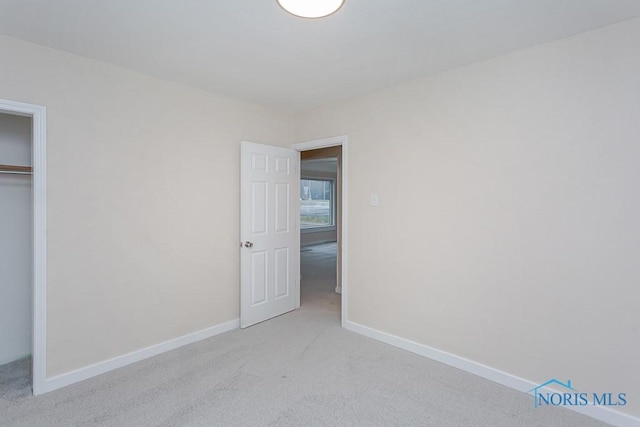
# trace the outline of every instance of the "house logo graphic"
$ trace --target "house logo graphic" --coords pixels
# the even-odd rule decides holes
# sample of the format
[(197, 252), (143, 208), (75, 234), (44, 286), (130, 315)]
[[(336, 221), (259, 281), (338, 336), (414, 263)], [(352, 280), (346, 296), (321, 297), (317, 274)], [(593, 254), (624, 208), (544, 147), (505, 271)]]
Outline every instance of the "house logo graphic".
[[(590, 405), (601, 406), (624, 406), (627, 402), (626, 393), (613, 393), (609, 392), (603, 393), (593, 393), (579, 392), (573, 388), (570, 379), (564, 383), (554, 378), (533, 388), (526, 393), (533, 393), (534, 401), (534, 409), (543, 406), (586, 406)], [(549, 389), (550, 385), (562, 391), (554, 391)]]
[[(540, 401), (542, 401), (549, 405), (548, 400), (546, 400), (542, 397), (543, 393), (545, 387), (547, 387), (552, 384), (556, 384), (566, 389), (575, 392), (577, 391), (571, 386), (571, 380), (567, 380), (567, 383), (565, 384), (554, 378), (544, 383), (539, 385), (528, 391), (528, 393), (533, 392), (534, 398), (534, 407), (537, 408)], [(559, 394), (558, 392), (553, 394)]]

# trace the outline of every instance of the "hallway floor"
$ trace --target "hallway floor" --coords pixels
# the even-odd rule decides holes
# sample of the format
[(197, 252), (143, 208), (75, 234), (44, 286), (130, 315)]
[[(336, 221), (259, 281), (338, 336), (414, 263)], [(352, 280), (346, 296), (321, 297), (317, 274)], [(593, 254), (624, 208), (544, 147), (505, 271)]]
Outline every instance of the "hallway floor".
[(341, 299), (340, 295), (335, 293), (336, 279), (336, 267), (337, 245), (334, 241), (311, 246), (301, 247), (300, 268), (302, 277), (301, 284), (301, 306), (324, 306), (325, 309), (335, 311), (339, 321)]

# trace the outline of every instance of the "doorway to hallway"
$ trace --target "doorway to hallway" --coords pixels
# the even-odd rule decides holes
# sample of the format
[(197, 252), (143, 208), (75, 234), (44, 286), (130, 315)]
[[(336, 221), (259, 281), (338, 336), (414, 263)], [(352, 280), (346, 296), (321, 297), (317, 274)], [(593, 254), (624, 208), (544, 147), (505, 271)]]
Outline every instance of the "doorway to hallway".
[[(348, 284), (347, 280), (348, 274), (348, 198), (348, 138), (345, 134), (341, 136), (332, 137), (293, 144), (291, 148), (299, 151), (301, 161), (316, 158), (336, 157), (338, 164), (335, 182), (336, 202), (335, 206), (336, 244), (336, 267), (334, 296), (331, 297), (340, 299), (340, 323), (344, 327), (348, 319)], [(339, 149), (338, 155), (329, 151)], [(304, 243), (300, 246), (310, 246)]]
[(300, 240), (301, 244), (300, 263), (301, 280), (300, 285), (302, 307), (316, 308), (335, 312), (336, 317), (340, 319), (341, 297), (340, 251), (341, 246), (342, 214), (342, 197), (341, 173), (342, 145), (300, 151)]
[[(327, 281), (338, 296), (332, 296), (339, 301), (340, 313), (337, 317), (343, 327), (347, 317), (347, 288), (346, 284), (347, 260), (347, 136), (341, 136), (293, 144), (290, 151), (279, 147), (243, 142), (241, 146), (242, 165), (241, 170), (241, 276), (241, 298), (240, 323), (243, 328), (294, 310), (300, 306), (301, 281), (300, 266), (300, 246), (309, 246), (313, 243), (335, 242), (335, 267), (331, 269), (334, 280)], [(330, 180), (326, 176), (312, 177), (306, 199), (301, 189), (300, 162), (310, 157), (334, 157), (338, 165), (337, 171)], [(286, 296), (291, 296), (296, 304), (275, 309), (257, 319), (250, 320), (253, 308), (265, 311)], [(312, 231), (313, 235), (305, 233), (302, 240), (300, 230), (303, 222), (308, 226), (317, 226)], [(293, 237), (287, 248), (274, 241), (285, 235)], [(270, 242), (277, 245), (270, 250), (263, 245)], [(277, 234), (271, 237), (265, 235), (272, 229)], [(301, 217), (303, 199), (306, 218)], [(275, 266), (267, 266), (267, 262), (276, 262)], [(332, 197), (336, 204), (327, 204)], [(334, 233), (332, 238), (322, 233)], [(337, 155), (328, 153), (337, 149)], [(285, 178), (294, 181), (280, 182)]]
[(332, 311), (338, 319), (340, 315), (341, 299), (341, 295), (335, 292), (335, 288), (337, 248), (337, 242), (329, 242), (325, 243), (320, 243), (302, 247), (300, 256), (301, 278), (301, 307), (326, 311)]

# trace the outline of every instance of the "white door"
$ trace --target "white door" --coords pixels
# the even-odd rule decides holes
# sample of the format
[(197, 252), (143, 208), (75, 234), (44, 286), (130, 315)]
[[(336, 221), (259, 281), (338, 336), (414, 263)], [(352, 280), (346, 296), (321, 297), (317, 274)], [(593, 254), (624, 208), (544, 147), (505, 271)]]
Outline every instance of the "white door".
[(246, 142), (241, 142), (241, 327), (244, 328), (293, 310), (300, 306), (299, 271), (299, 248), (300, 244), (298, 224), (299, 184), (299, 153), (294, 150)]

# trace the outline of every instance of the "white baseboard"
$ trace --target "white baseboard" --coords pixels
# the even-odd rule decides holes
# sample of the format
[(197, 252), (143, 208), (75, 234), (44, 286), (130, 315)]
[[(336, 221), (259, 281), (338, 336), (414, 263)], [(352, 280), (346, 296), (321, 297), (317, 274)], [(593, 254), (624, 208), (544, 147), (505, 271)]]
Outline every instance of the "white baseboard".
[(335, 293), (340, 294), (342, 294), (342, 287), (336, 285), (335, 289)]
[(239, 328), (239, 318), (199, 331), (170, 340), (126, 354), (82, 368), (50, 378), (46, 379), (43, 389), (41, 393), (52, 391), (84, 380), (128, 365), (186, 345), (190, 344)]
[[(524, 393), (539, 385), (533, 382), (450, 353), (371, 328), (347, 320), (343, 324), (345, 329), (377, 340), (465, 371)], [(627, 427), (640, 426), (640, 418), (618, 412), (602, 406), (567, 406), (566, 408), (616, 426)]]

